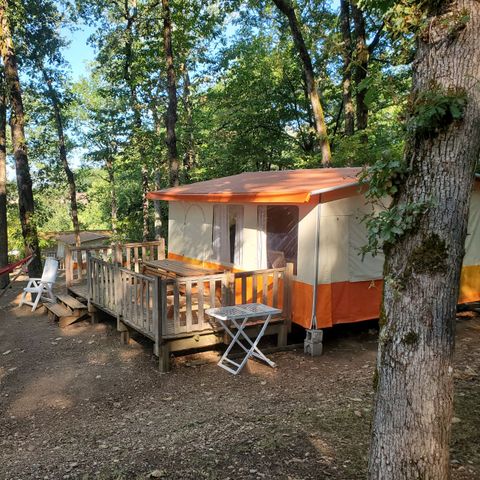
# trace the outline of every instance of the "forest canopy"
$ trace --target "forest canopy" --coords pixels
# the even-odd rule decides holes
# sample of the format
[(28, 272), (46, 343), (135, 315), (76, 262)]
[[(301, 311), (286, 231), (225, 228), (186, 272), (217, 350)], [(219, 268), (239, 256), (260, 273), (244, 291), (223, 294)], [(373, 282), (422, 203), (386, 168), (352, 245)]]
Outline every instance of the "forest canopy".
[[(145, 198), (149, 190), (248, 171), (321, 167), (322, 163), (322, 135), (318, 133), (306, 68), (292, 27), (292, 14), (310, 58), (328, 137), (332, 166), (356, 166), (400, 160), (405, 136), (404, 118), (411, 81), (410, 65), (414, 44), (406, 31), (399, 35), (385, 20), (385, 11), (373, 2), (299, 0), (295, 2), (222, 0), (210, 3), (199, 0), (135, 0), (119, 1), (9, 0), (9, 17), (23, 95), (26, 135), (35, 204), (35, 220), (39, 232), (72, 230), (72, 193), (59, 145), (59, 117), (63, 128), (64, 157), (74, 177), (78, 226), (82, 229), (112, 229), (117, 239), (139, 240), (163, 234), (165, 211), (157, 211)], [(64, 56), (68, 38), (81, 28), (92, 32), (88, 41), (96, 54), (82, 78), (76, 77)], [(9, 172), (7, 189), (9, 250), (22, 250), (22, 238), (18, 212), (11, 139), (7, 138)]]

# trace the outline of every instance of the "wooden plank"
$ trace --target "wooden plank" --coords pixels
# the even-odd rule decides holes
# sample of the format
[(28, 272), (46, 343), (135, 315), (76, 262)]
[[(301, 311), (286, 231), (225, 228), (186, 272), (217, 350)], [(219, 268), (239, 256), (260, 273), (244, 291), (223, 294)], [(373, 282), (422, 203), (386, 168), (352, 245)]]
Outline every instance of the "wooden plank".
[(69, 295), (57, 295), (57, 299), (62, 303), (72, 310), (79, 309), (77, 310), (85, 309), (88, 307), (84, 304), (80, 302), (75, 298)]
[(278, 276), (277, 272), (274, 272), (273, 275), (273, 295), (272, 306), (275, 308), (277, 308), (278, 302)]
[(265, 305), (269, 304), (268, 303), (268, 277), (267, 273), (264, 272), (262, 275), (262, 303)]
[(216, 283), (214, 280), (210, 280), (209, 282), (210, 298), (210, 308), (214, 308), (216, 306), (215, 301), (215, 296), (216, 292), (215, 291), (216, 287)]
[(241, 276), (241, 302), (242, 304), (246, 304), (247, 302), (247, 277), (243, 276), (242, 278)]
[(199, 325), (203, 325), (204, 321), (205, 321), (204, 308), (204, 285), (203, 280), (198, 282), (197, 286), (198, 306), (197, 316)]
[(185, 293), (186, 297), (186, 330), (187, 332), (191, 331), (192, 327), (192, 323), (193, 319), (192, 318), (192, 281), (188, 280), (186, 283)]
[(252, 276), (252, 303), (257, 303), (258, 298), (257, 285), (257, 274), (254, 272)]
[(68, 308), (63, 305), (56, 303), (44, 303), (45, 308), (49, 311), (53, 313), (56, 317), (61, 318), (59, 317), (70, 316), (73, 314), (72, 313)]
[(174, 332), (180, 332), (181, 329), (180, 324), (179, 303), (179, 290), (178, 283), (176, 280), (174, 283), (173, 295), (174, 297), (174, 319), (173, 317)]
[(138, 246), (135, 246), (133, 250), (134, 250), (134, 271), (138, 273), (139, 271), (139, 253)]
[(130, 270), (131, 270), (131, 251), (130, 247), (127, 247), (126, 250), (126, 268)]

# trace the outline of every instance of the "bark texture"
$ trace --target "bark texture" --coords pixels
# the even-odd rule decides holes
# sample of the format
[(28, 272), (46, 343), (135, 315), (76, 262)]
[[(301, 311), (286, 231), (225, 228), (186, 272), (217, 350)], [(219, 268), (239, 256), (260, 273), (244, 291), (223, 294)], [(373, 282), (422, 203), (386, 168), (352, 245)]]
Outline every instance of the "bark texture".
[[(453, 357), (455, 326), (455, 315), (474, 169), (480, 154), (480, 51), (478, 44), (480, 33), (480, 3), (475, 0), (442, 3), (440, 11), (431, 12), (427, 27), (419, 35), (414, 70), (412, 99), (433, 88), (465, 94), (467, 99), (463, 119), (455, 121), (446, 117), (442, 126), (434, 131), (418, 133), (410, 139), (406, 152), (412, 171), (400, 188), (395, 203), (427, 202), (431, 206), (418, 220), (416, 227), (386, 250), (385, 283), (376, 377), (376, 395), (368, 478), (381, 480), (414, 479), (445, 480), (449, 478), (449, 444), (453, 406)], [(463, 9), (469, 13), (469, 21), (455, 25), (455, 18), (461, 18)]]
[(343, 103), (345, 130), (345, 135), (350, 136), (354, 134), (355, 122), (355, 113), (352, 96), (352, 43), (350, 17), (350, 5), (348, 0), (341, 0), (340, 22), (343, 45), (343, 79), (342, 83), (343, 89)]
[(174, 61), (172, 41), (172, 24), (169, 0), (162, 0), (163, 26), (163, 32), (164, 50), (167, 73), (168, 106), (166, 116), (166, 143), (168, 155), (169, 175), (170, 186), (175, 186), (179, 185), (179, 161), (178, 157), (176, 133), (177, 111), (177, 98), (176, 75), (174, 65)]
[(75, 238), (75, 243), (78, 248), (81, 245), (80, 230), (78, 215), (77, 193), (75, 179), (74, 175), (70, 167), (68, 162), (64, 131), (63, 120), (60, 102), (56, 92), (52, 85), (51, 80), (45, 70), (43, 70), (44, 79), (47, 86), (48, 95), (53, 108), (58, 139), (59, 151), (59, 157), (66, 175), (69, 188), (70, 204), (70, 211)]
[(331, 155), (330, 146), (327, 133), (327, 129), (323, 110), (318, 92), (318, 87), (314, 73), (312, 62), (301, 31), (301, 27), (293, 6), (290, 0), (272, 0), (278, 9), (287, 17), (294, 42), (302, 62), (307, 90), (311, 105), (315, 124), (315, 131), (320, 150), (322, 154), (322, 166), (329, 167), (331, 163)]
[[(7, 104), (4, 73), (3, 75), (3, 68), (0, 74), (0, 268), (8, 265), (8, 248), (7, 215), (7, 201), (6, 178), (6, 137), (7, 115)], [(9, 282), (9, 274), (0, 275), (0, 288), (5, 288)]]
[(191, 95), (191, 88), (190, 77), (187, 65), (183, 63), (181, 69), (183, 80), (183, 103), (186, 119), (186, 142), (184, 158), (184, 165), (185, 175), (188, 181), (190, 170), (195, 167), (196, 160), (193, 115), (193, 111)]
[(365, 103), (366, 89), (361, 87), (361, 83), (367, 78), (370, 52), (366, 42), (366, 28), (363, 13), (352, 1), (351, 8), (354, 28), (356, 47), (356, 54), (355, 61), (356, 61), (354, 78), (356, 89), (356, 124), (357, 130), (366, 130), (368, 123), (368, 105)]
[(5, 78), (11, 109), (10, 125), (11, 129), (13, 150), (15, 161), (19, 203), (19, 212), (26, 255), (34, 253), (35, 257), (28, 267), (30, 276), (37, 277), (41, 275), (42, 269), (41, 259), (34, 213), (34, 202), (31, 177), (28, 160), (24, 126), (25, 120), (23, 104), (16, 57), (8, 20), (8, 0), (0, 0), (0, 48), (4, 66)]

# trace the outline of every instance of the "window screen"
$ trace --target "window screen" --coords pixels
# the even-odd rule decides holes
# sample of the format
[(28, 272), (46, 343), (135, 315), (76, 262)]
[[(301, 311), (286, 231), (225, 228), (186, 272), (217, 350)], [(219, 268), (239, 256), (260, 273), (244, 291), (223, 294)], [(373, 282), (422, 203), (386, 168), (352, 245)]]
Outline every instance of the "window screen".
[(298, 233), (299, 211), (297, 206), (274, 205), (276, 206), (267, 206), (266, 236), (267, 250), (267, 262), (268, 268), (279, 268), (284, 266), (288, 262), (294, 263), (294, 272), (296, 273), (298, 246)]

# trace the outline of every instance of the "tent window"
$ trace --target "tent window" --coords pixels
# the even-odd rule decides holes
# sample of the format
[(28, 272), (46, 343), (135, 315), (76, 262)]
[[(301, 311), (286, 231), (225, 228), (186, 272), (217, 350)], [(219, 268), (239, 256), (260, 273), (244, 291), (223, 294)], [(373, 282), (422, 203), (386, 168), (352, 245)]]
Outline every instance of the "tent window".
[(214, 259), (219, 262), (235, 264), (241, 266), (243, 259), (243, 223), (244, 211), (243, 206), (235, 205), (215, 205), (214, 208), (212, 237), (213, 251)]
[(298, 233), (299, 211), (297, 206), (276, 205), (267, 207), (266, 231), (267, 261), (268, 268), (279, 268), (284, 266), (288, 262), (293, 263), (295, 274), (296, 272), (298, 248)]

